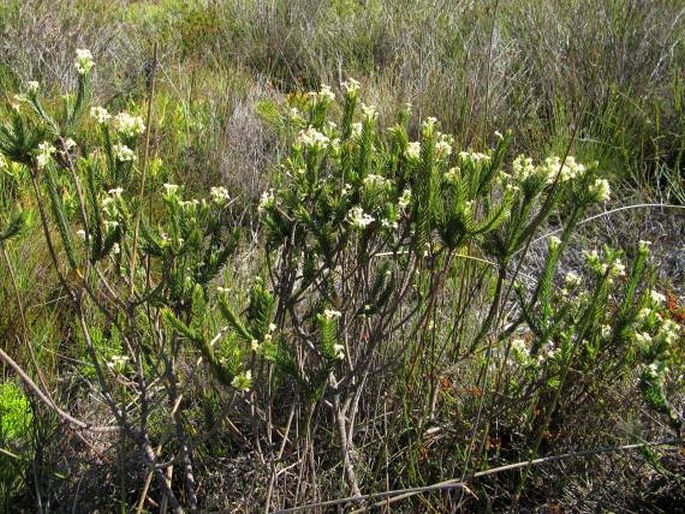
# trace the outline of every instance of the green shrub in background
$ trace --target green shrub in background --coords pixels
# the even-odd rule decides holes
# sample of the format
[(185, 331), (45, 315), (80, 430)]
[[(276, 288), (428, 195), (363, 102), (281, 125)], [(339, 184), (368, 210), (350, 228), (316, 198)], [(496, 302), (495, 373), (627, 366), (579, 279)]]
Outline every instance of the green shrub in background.
[[(27, 80), (39, 80), (52, 93), (76, 81), (70, 58), (73, 47), (87, 45), (104, 60), (98, 82), (101, 103), (112, 110), (124, 109), (128, 101), (143, 98), (151, 67), (150, 42), (158, 42), (164, 73), (159, 79), (160, 99), (167, 95), (184, 110), (187, 124), (209, 122), (209, 138), (164, 148), (170, 166), (205, 174), (204, 187), (213, 186), (219, 174), (226, 180), (268, 169), (271, 148), (260, 145), (252, 122), (237, 129), (248, 141), (240, 141), (251, 150), (230, 160), (234, 154), (232, 118), (242, 115), (245, 90), (263, 96), (317, 86), (322, 82), (339, 86), (348, 74), (360, 78), (368, 95), (383, 113), (390, 113), (402, 102), (411, 100), (421, 118), (440, 112), (443, 131), (458, 134), (460, 146), (485, 145), (499, 126), (514, 130), (516, 150), (539, 158), (549, 153), (563, 154), (570, 134), (576, 134), (574, 154), (583, 162), (601, 160), (603, 168), (642, 193), (673, 195), (682, 186), (683, 112), (683, 18), (679, 2), (630, 2), (579, 0), (568, 2), (479, 1), (450, 6), (440, 1), (418, 7), (408, 0), (351, 2), (260, 0), (245, 2), (182, 2), (175, 0), (156, 2), (61, 2), (58, 9), (44, 2), (9, 0), (0, 7), (0, 37), (8, 43), (0, 50), (1, 76), (9, 91)], [(242, 87), (218, 87), (210, 77), (219, 77), (225, 86), (236, 76), (245, 78)], [(195, 100), (211, 101), (216, 106), (207, 112), (196, 108)]]

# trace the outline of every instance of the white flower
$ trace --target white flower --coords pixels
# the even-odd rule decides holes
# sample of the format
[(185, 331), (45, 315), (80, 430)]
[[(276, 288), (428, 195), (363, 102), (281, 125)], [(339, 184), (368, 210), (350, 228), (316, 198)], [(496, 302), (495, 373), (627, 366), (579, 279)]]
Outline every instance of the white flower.
[(479, 152), (461, 151), (463, 152), (459, 152), (459, 156), (462, 161), (466, 163), (478, 164), (479, 162), (487, 163), (492, 159), (489, 155)]
[(403, 191), (402, 192), (402, 196), (400, 196), (400, 198), (397, 202), (398, 207), (401, 209), (405, 209), (410, 206), (409, 205), (411, 202), (411, 189), (408, 188)]
[(261, 196), (260, 201), (258, 208), (258, 212), (262, 212), (269, 207), (273, 205), (275, 200), (273, 188), (269, 190), (263, 192)]
[(674, 321), (670, 320), (663, 321), (663, 323), (656, 337), (662, 340), (667, 345), (672, 345), (677, 341), (679, 336), (680, 328)]
[(657, 305), (662, 305), (666, 300), (666, 296), (654, 290), (650, 290), (649, 293), (649, 297), (653, 304)]
[(416, 161), (420, 159), (421, 146), (420, 142), (416, 141), (417, 142), (409, 142), (409, 143), (405, 151), (405, 155), (408, 160)]
[(379, 188), (384, 188), (389, 185), (390, 185), (391, 181), (379, 175), (375, 174), (369, 174), (363, 181), (365, 186), (370, 189)]
[(92, 68), (95, 65), (92, 54), (89, 49), (77, 49), (74, 64), (77, 70), (80, 75), (84, 75), (88, 73)]
[(293, 121), (300, 123), (305, 121), (301, 111), (296, 107), (291, 107), (289, 111), (290, 119)]
[(505, 187), (505, 192), (506, 192), (510, 194), (515, 194), (520, 191), (520, 187), (516, 185), (511, 183), (507, 183)]
[(647, 320), (655, 313), (658, 317), (658, 313), (655, 311), (648, 307), (642, 307), (638, 313), (636, 318), (638, 322), (643, 322)]
[(118, 188), (109, 189), (107, 193), (111, 196), (117, 198), (121, 197), (122, 192), (123, 194), (123, 189), (120, 187), (116, 187)]
[(601, 336), (606, 339), (607, 338), (611, 335), (612, 331), (611, 326), (605, 324), (601, 326)]
[(114, 243), (112, 246), (111, 252), (113, 255), (117, 255), (120, 254), (120, 247), (119, 243)]
[(76, 233), (79, 238), (80, 239), (85, 240), (86, 235), (85, 230), (81, 229), (78, 229)]
[(549, 238), (548, 243), (550, 250), (555, 250), (560, 247), (561, 243), (561, 239), (556, 236), (552, 236), (550, 237)]
[(514, 160), (512, 164), (512, 169), (514, 177), (519, 181), (523, 181), (536, 172), (536, 168), (534, 164), (533, 159), (524, 155), (518, 155)]
[(675, 343), (678, 339), (679, 334), (680, 330), (680, 326), (675, 322), (671, 320), (665, 320), (662, 324), (656, 337), (661, 340), (668, 345)]
[(437, 118), (433, 117), (427, 117), (422, 124), (422, 132), (423, 136), (427, 138), (431, 136), (434, 130), (435, 126), (437, 122)]
[(342, 83), (342, 86), (348, 96), (355, 96), (358, 92), (360, 85), (358, 81), (353, 78), (349, 78), (348, 80)]
[(113, 197), (107, 196), (100, 201), (101, 207), (107, 216), (113, 217), (117, 215), (117, 208), (116, 203)]
[(184, 210), (191, 213), (200, 202), (196, 199), (190, 199), (192, 200), (179, 201), (179, 206)]
[(138, 116), (133, 116), (125, 112), (120, 112), (114, 119), (114, 123), (117, 130), (121, 135), (128, 138), (132, 138), (141, 134), (145, 131), (145, 126), (142, 117)]
[(613, 276), (617, 276), (622, 277), (626, 275), (625, 268), (625, 266), (620, 259), (616, 259), (612, 264), (611, 270), (610, 274)]
[(122, 373), (124, 370), (129, 360), (130, 360), (128, 356), (113, 355), (110, 359), (106, 364), (109, 369), (116, 373)]
[(33, 94), (37, 93), (40, 87), (40, 85), (38, 81), (28, 81), (27, 86), (27, 88), (28, 92)]
[(327, 103), (331, 102), (335, 100), (335, 94), (331, 90), (329, 86), (322, 84), (321, 89), (318, 93), (313, 91), (308, 93), (309, 97), (316, 101)]
[(95, 119), (98, 124), (104, 124), (108, 122), (111, 118), (111, 114), (107, 110), (106, 108), (99, 106), (93, 106), (90, 110), (90, 115)]
[(640, 344), (646, 346), (652, 343), (652, 338), (650, 334), (646, 332), (637, 332), (639, 333), (635, 333), (635, 337), (636, 341)]
[(39, 169), (44, 169), (46, 165), (50, 162), (52, 156), (56, 151), (55, 147), (51, 143), (44, 141), (38, 145), (38, 152), (36, 155), (36, 164)]
[(553, 180), (557, 173), (559, 173), (559, 181), (563, 183), (564, 182), (582, 177), (586, 171), (586, 167), (582, 164), (577, 162), (573, 156), (567, 156), (562, 165), (561, 159), (557, 156), (553, 156), (546, 159), (544, 164), (547, 168), (545, 172), (550, 179), (550, 181)]
[(383, 218), (381, 221), (381, 226), (384, 228), (389, 229), (393, 229), (393, 230), (398, 228), (398, 222), (390, 219)]
[(377, 108), (373, 105), (367, 105), (362, 103), (360, 107), (363, 115), (364, 119), (371, 121), (375, 119), (377, 117), (378, 113), (378, 112)]
[(238, 374), (232, 379), (231, 385), (235, 388), (242, 391), (249, 391), (252, 386), (252, 378), (251, 369), (246, 371)]
[(328, 85), (322, 84), (321, 89), (318, 94), (318, 96), (320, 100), (324, 100), (328, 102), (331, 102), (335, 100), (335, 95), (331, 90), (331, 89)]
[(599, 254), (596, 249), (594, 249), (590, 252), (586, 251), (582, 251), (585, 257), (588, 264), (594, 267), (596, 265), (600, 263), (600, 258)]
[(524, 340), (519, 338), (511, 341), (511, 351), (513, 359), (517, 362), (525, 362), (529, 357), (529, 350)]
[(644, 368), (645, 375), (651, 380), (658, 381), (659, 383), (663, 383), (667, 369), (660, 361), (654, 361)]
[(605, 179), (596, 179), (594, 183), (589, 186), (589, 191), (592, 196), (599, 202), (605, 202), (609, 200), (610, 196), (610, 187), (608, 181)]
[(351, 124), (351, 136), (354, 138), (358, 138), (361, 136), (362, 130), (362, 123), (360, 122), (356, 122)]
[(216, 187), (210, 187), (210, 195), (213, 201), (218, 204), (222, 204), (226, 202), (231, 198), (226, 188), (222, 186)]
[(333, 347), (333, 351), (336, 359), (339, 360), (343, 360), (345, 356), (344, 350), (344, 346), (342, 344), (336, 343)]
[(359, 229), (363, 229), (375, 221), (375, 218), (365, 213), (360, 206), (354, 206), (348, 213), (348, 220), (352, 226)]
[(581, 283), (581, 278), (575, 272), (571, 271), (570, 271), (566, 274), (565, 279), (565, 283), (566, 287), (576, 287), (580, 285)]
[(323, 313), (323, 317), (327, 320), (329, 321), (340, 318), (343, 314), (341, 312), (333, 309), (325, 309)]
[(111, 231), (117, 229), (115, 228), (119, 227), (119, 222), (114, 220), (106, 220), (102, 223), (107, 231)]
[(116, 159), (122, 162), (131, 162), (136, 161), (137, 157), (134, 151), (127, 146), (122, 144), (117, 144), (112, 146), (112, 150)]
[(461, 171), (459, 167), (451, 167), (451, 168), (447, 170), (444, 174), (444, 179), (449, 182), (452, 183), (457, 183), (459, 179), (460, 175), (460, 171)]
[(436, 155), (438, 159), (447, 158), (452, 152), (452, 142), (450, 137), (444, 136), (436, 143), (435, 147)]
[(165, 190), (165, 196), (168, 197), (175, 197), (177, 194), (180, 188), (180, 186), (176, 184), (166, 183), (162, 185)]
[(329, 138), (311, 126), (304, 130), (300, 131), (298, 138), (298, 142), (307, 148), (318, 149), (323, 149), (329, 144), (330, 140)]

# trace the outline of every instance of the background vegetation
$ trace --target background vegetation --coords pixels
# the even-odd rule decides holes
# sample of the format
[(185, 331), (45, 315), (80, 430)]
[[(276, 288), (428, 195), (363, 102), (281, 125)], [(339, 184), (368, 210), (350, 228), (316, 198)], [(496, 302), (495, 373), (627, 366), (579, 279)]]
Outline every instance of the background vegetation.
[[(351, 1), (22, 1), (0, 3), (0, 117), (10, 127), (15, 99), (38, 80), (41, 105), (60, 122), (56, 132), (38, 115), (22, 155), (5, 155), (0, 172), (0, 331), (4, 355), (0, 391), (0, 493), (5, 511), (158, 511), (159, 507), (244, 512), (270, 511), (348, 497), (466, 480), (467, 488), (431, 490), (395, 499), (384, 508), (401, 512), (606, 510), (674, 512), (685, 500), (683, 444), (683, 307), (685, 265), (682, 158), (685, 147), (685, 10), (679, 1), (467, 2)], [(608, 177), (612, 192), (609, 203), (580, 200), (576, 192), (539, 185), (519, 210), (522, 234), (516, 242), (515, 215), (493, 223), (505, 193), (493, 174), (457, 153), (491, 150), (494, 171), (512, 172), (514, 157), (524, 153), (538, 163), (553, 154), (596, 165), (590, 178)], [(97, 63), (90, 76), (88, 104), (143, 117), (148, 131), (126, 141), (139, 157), (130, 168), (110, 160), (55, 162), (51, 173), (36, 175), (37, 144), (47, 138), (77, 140), (77, 158), (108, 152), (102, 127), (87, 115), (62, 117), (63, 94), (78, 91), (82, 77), (73, 65), (76, 48), (90, 48)], [(104, 191), (121, 186), (127, 212), (120, 211), (122, 258), (113, 257), (104, 231), (100, 248), (78, 246), (82, 204), (91, 227)], [(349, 140), (349, 155), (373, 155), (367, 164), (351, 168), (326, 149), (314, 166), (292, 146), (310, 123), (331, 139)], [(431, 149), (440, 140), (424, 133), (429, 115), (455, 144), (449, 165), (402, 164), (409, 140)], [(368, 150), (344, 131), (364, 119), (360, 105), (345, 125), (344, 84), (351, 76), (360, 82), (357, 101), (376, 106)], [(392, 223), (406, 236), (392, 241), (373, 225), (367, 232), (351, 229), (341, 188), (349, 181), (354, 203)], [(446, 174), (452, 164), (483, 178), (479, 186), (456, 193), (430, 173)], [(298, 160), (341, 190), (295, 180)], [(309, 509), (317, 512), (372, 508), (378, 497)], [(320, 113), (307, 91), (319, 91), (328, 84), (337, 98)], [(392, 179), (393, 188), (365, 196), (369, 173)], [(584, 280), (573, 304), (562, 295), (570, 270)], [(478, 208), (473, 227), (449, 208), (469, 200)], [(183, 201), (206, 197), (209, 207), (186, 219)], [(675, 339), (657, 345), (665, 320), (679, 327)], [(68, 421), (64, 412), (92, 426), (118, 426), (116, 431), (95, 432)], [(415, 201), (403, 214), (394, 211), (407, 185)], [(79, 275), (98, 254), (101, 277)], [(348, 271), (328, 283), (324, 262)], [(600, 263), (582, 254), (606, 245), (625, 252), (600, 251)], [(230, 201), (211, 203), (216, 186), (225, 186)], [(557, 229), (562, 247), (557, 256), (547, 236)], [(568, 453), (582, 455), (532, 464), (529, 460)], [(626, 277), (610, 277), (618, 258), (626, 267)], [(20, 368), (43, 394), (42, 400), (16, 372)], [(328, 224), (338, 232), (329, 241), (317, 229)], [(162, 235), (195, 245), (166, 246)], [(652, 241), (644, 263), (639, 239)], [(518, 463), (525, 465), (487, 475), (487, 470)], [(77, 182), (95, 199), (80, 201)], [(539, 364), (538, 353), (561, 352)], [(74, 292), (96, 292), (75, 303)], [(214, 334), (221, 349), (207, 350)], [(300, 108), (304, 125), (289, 111)], [(181, 184), (178, 194), (163, 184)]]

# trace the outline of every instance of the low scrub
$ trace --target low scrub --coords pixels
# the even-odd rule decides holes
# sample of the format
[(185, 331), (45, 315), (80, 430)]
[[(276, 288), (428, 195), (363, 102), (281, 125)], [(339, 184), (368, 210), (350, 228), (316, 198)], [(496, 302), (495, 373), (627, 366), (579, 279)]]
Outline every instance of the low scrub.
[[(561, 472), (555, 463), (582, 460), (599, 474), (603, 463), (589, 456), (641, 449), (662, 476), (676, 477), (682, 422), (683, 310), (654, 280), (649, 241), (629, 241), (619, 250), (586, 239), (579, 250), (575, 236), (591, 210), (610, 201), (611, 187), (599, 163), (580, 163), (567, 151), (538, 160), (512, 152), (513, 133), (493, 133), (494, 147), (462, 148), (435, 118), (417, 119), (409, 106), (383, 116), (361, 97), (359, 82), (349, 78), (336, 92), (327, 86), (258, 103), (256, 109), (286, 150), (259, 202), (239, 202), (227, 188), (215, 184), (202, 197), (174, 181), (173, 170), (152, 152), (154, 72), (148, 105), (113, 114), (92, 102), (93, 57), (87, 49), (76, 51), (77, 86), (69, 95), (45, 98), (38, 82), (30, 82), (6, 106), (0, 128), (1, 173), (12, 175), (13, 201), (3, 203), (0, 240), (3, 250), (24, 241), (27, 222), (42, 232), (42, 242), (30, 248), (50, 259), (52, 285), (65, 308), (48, 346), (65, 357), (48, 373), (36, 344), (37, 324), (25, 322), (14, 347), (0, 351), (7, 375), (21, 380), (33, 406), (29, 414), (16, 407), (28, 402), (15, 387), (2, 395), (14, 398), (0, 427), (52, 417), (52, 433), (69, 457), (43, 461), (20, 493), (10, 480), (3, 492), (38, 507), (136, 510), (151, 507), (181, 512), (227, 508), (271, 511), (310, 504), (310, 511), (354, 507), (361, 510), (397, 502), (401, 509), (446, 511), (540, 505), (542, 497), (564, 499), (540, 477)], [(40, 448), (27, 442), (1, 458), (37, 463)], [(4, 252), (9, 277), (23, 266)], [(13, 300), (24, 317), (22, 294), (15, 284)], [(681, 479), (674, 479), (669, 494), (682, 494)], [(0, 436), (16, 442), (18, 432), (4, 429)], [(91, 475), (106, 472), (110, 479), (98, 485)], [(91, 476), (88, 497), (79, 489), (86, 476)], [(84, 469), (72, 460), (100, 459)], [(569, 269), (570, 251), (581, 265)]]

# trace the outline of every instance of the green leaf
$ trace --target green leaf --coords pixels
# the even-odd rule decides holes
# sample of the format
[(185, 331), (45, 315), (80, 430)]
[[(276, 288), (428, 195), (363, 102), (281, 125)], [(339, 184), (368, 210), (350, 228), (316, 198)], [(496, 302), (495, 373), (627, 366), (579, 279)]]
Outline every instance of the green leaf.
[(190, 329), (194, 331), (200, 330), (205, 320), (208, 311), (208, 307), (204, 291), (201, 285), (195, 284), (192, 295), (191, 312), (191, 320)]
[(230, 307), (225, 297), (221, 296), (219, 298), (219, 304), (220, 310), (226, 320), (234, 331), (242, 338), (246, 341), (250, 342), (256, 339), (248, 330), (242, 322), (237, 314)]
[(11, 216), (5, 227), (0, 228), (0, 244), (13, 238), (20, 234), (23, 228), (26, 226), (27, 216), (24, 211), (19, 211), (11, 214)]
[(198, 342), (202, 340), (199, 334), (189, 327), (179, 319), (175, 315), (172, 310), (168, 308), (164, 308), (161, 312), (163, 319), (169, 327), (178, 334), (193, 342)]

